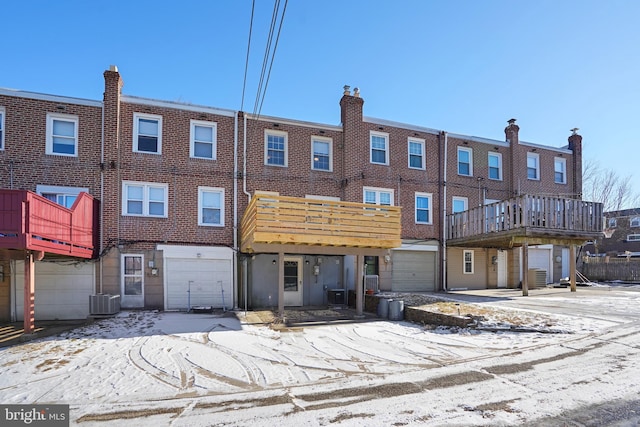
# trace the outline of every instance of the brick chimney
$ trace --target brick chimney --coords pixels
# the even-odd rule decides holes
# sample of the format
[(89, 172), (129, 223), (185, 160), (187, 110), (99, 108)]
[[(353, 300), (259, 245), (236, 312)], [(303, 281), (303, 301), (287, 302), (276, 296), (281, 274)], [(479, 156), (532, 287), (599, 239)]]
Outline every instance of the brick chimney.
[(339, 146), (341, 158), (343, 175), (341, 178), (343, 194), (342, 198), (346, 200), (359, 200), (362, 196), (361, 190), (356, 186), (351, 186), (349, 179), (362, 173), (360, 159), (367, 158), (368, 142), (368, 133), (364, 130), (363, 115), (363, 107), (364, 101), (360, 96), (359, 88), (355, 88), (352, 94), (349, 86), (345, 85), (342, 98), (340, 99), (342, 131), (342, 142)]
[(578, 198), (582, 199), (582, 136), (577, 133), (578, 128), (571, 129), (572, 134), (568, 137), (568, 148), (574, 153), (572, 158), (573, 162), (572, 166), (573, 172), (573, 191), (577, 196)]
[(515, 118), (508, 119), (508, 126), (504, 129), (506, 140), (509, 144), (509, 159), (510, 171), (509, 190), (510, 194), (515, 196), (519, 195), (520, 183), (521, 177), (519, 173), (524, 170), (526, 172), (526, 156), (521, 155), (521, 148), (519, 142), (519, 126), (515, 124), (516, 120)]

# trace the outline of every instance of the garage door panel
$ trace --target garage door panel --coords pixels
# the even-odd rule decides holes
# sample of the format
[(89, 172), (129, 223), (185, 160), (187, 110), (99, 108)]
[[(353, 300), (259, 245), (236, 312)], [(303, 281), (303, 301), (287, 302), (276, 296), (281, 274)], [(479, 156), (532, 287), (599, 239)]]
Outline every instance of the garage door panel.
[(166, 266), (167, 276), (167, 295), (166, 308), (172, 310), (186, 310), (190, 307), (199, 306), (211, 306), (215, 308), (230, 307), (232, 303), (232, 260), (168, 258)]
[(436, 252), (418, 251), (395, 251), (393, 259), (393, 279), (392, 290), (399, 292), (426, 291), (434, 291), (436, 282), (435, 277), (435, 266)]

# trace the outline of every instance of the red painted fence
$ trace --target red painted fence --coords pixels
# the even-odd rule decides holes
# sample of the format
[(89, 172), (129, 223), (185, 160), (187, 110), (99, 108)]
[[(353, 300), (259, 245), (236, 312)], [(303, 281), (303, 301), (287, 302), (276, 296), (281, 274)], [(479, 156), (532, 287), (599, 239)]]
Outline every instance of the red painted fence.
[(70, 210), (32, 192), (23, 190), (0, 190), (0, 248), (23, 250), (31, 250), (85, 258), (92, 258), (95, 254), (98, 230), (98, 203), (93, 197), (86, 193), (80, 193)]

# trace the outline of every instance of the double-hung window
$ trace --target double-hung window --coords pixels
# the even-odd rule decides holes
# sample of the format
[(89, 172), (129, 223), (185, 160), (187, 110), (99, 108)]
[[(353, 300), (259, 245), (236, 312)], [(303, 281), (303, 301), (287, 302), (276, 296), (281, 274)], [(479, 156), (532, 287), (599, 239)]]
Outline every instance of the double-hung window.
[(190, 125), (190, 156), (193, 158), (216, 160), (217, 141), (217, 125), (215, 122), (211, 122), (191, 120)]
[(78, 124), (79, 120), (77, 116), (65, 114), (53, 113), (48, 113), (46, 119), (46, 154), (77, 157), (78, 153)]
[(414, 169), (425, 169), (425, 140), (413, 138), (408, 138), (408, 151), (409, 155), (408, 162), (409, 162), (408, 167)]
[(496, 180), (502, 180), (502, 156), (500, 153), (488, 152), (488, 174), (489, 179)]
[(36, 193), (54, 202), (67, 208), (71, 208), (80, 192), (89, 192), (89, 188), (77, 187), (54, 186), (46, 185), (36, 185)]
[(0, 150), (4, 150), (4, 145), (5, 125), (5, 120), (4, 122), (5, 115), (5, 111), (4, 107), (0, 107)]
[(468, 208), (468, 198), (464, 197), (459, 197), (456, 196), (452, 197), (452, 213), (465, 212)]
[(457, 152), (458, 170), (458, 174), (464, 176), (473, 176), (473, 161), (472, 148), (458, 147)]
[(311, 161), (313, 170), (328, 171), (332, 171), (332, 139), (314, 136), (312, 138), (312, 151), (311, 155), (312, 157)]
[(527, 178), (531, 180), (540, 180), (539, 165), (539, 154), (535, 153), (527, 153)]
[(122, 215), (129, 216), (167, 217), (167, 209), (168, 185), (160, 183), (147, 183), (141, 182), (123, 181)]
[(220, 188), (206, 187), (198, 187), (198, 225), (205, 226), (224, 226), (224, 189)]
[(267, 165), (287, 167), (288, 163), (288, 134), (285, 132), (270, 130), (265, 130), (265, 159), (264, 163)]
[(472, 250), (464, 250), (463, 253), (463, 274), (473, 274), (474, 272), (474, 251)]
[(609, 228), (616, 228), (617, 226), (617, 219), (615, 218), (609, 218), (608, 222), (609, 226)]
[(566, 173), (566, 159), (562, 158), (554, 158), (555, 183), (562, 184), (567, 184)]
[(369, 204), (373, 204), (387, 206), (393, 206), (393, 200), (394, 192), (392, 189), (388, 189), (369, 187), (363, 187), (364, 197), (364, 203)]
[(640, 227), (640, 217), (635, 217), (630, 220), (630, 227)]
[(389, 134), (380, 132), (376, 132), (370, 131), (370, 163), (388, 165), (389, 161), (388, 156)]
[(420, 193), (416, 192), (415, 195), (415, 222), (419, 224), (432, 224), (432, 194), (428, 193)]
[(148, 114), (134, 113), (133, 147), (133, 152), (139, 152), (157, 154), (162, 154), (162, 116)]

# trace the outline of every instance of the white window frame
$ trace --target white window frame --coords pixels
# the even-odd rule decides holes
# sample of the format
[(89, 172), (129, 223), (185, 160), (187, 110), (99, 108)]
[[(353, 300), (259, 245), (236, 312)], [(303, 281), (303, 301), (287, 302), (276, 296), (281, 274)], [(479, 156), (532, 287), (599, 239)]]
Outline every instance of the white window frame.
[[(370, 131), (370, 151), (369, 149), (370, 157), (370, 163), (374, 164), (383, 165), (389, 165), (389, 134), (384, 132)], [(373, 146), (373, 138), (375, 137), (384, 138), (384, 143), (385, 145), (383, 150), (379, 148), (375, 148), (375, 150), (379, 151), (384, 151), (385, 161), (383, 162), (374, 161), (373, 156), (374, 147)]]
[[(567, 177), (566, 158), (556, 157), (554, 159), (554, 182), (558, 184), (566, 184), (567, 182)], [(558, 173), (562, 173), (562, 180), (560, 181), (557, 180), (557, 175)], [(561, 170), (557, 170), (559, 165)]]
[[(141, 182), (133, 181), (122, 181), (122, 215), (125, 216), (148, 217), (159, 218), (168, 218), (168, 184), (164, 183)], [(142, 187), (143, 191), (142, 206), (142, 214), (128, 212), (128, 198), (127, 189), (130, 187)], [(149, 206), (151, 201), (149, 195), (151, 189), (159, 189), (163, 190), (163, 203), (164, 207), (163, 211), (163, 215), (155, 215), (149, 213)]]
[[(502, 156), (502, 154), (501, 153), (493, 152), (489, 152), (488, 155), (488, 179), (492, 180), (501, 181), (503, 180)], [(491, 167), (490, 161), (492, 157), (496, 157), (498, 161), (498, 178), (492, 178), (491, 175), (491, 171), (492, 165)]]
[(75, 204), (75, 200), (80, 193), (83, 192), (89, 193), (89, 189), (85, 187), (72, 187), (62, 186), (40, 185), (36, 185), (36, 193), (44, 197), (45, 193), (46, 194), (56, 195), (56, 203), (66, 207), (65, 204), (60, 203), (60, 197), (64, 201), (69, 197), (73, 197)]
[[(193, 158), (211, 160), (217, 160), (217, 123), (215, 122), (195, 120), (190, 120), (190, 157)], [(196, 141), (196, 127), (203, 127), (212, 129), (212, 141)], [(212, 155), (209, 157), (196, 155), (196, 143), (205, 144), (210, 144), (212, 148)]]
[[(413, 169), (426, 170), (426, 142), (424, 139), (409, 137), (407, 145), (408, 155), (408, 168)], [(411, 144), (418, 144), (421, 148), (421, 155), (420, 153), (421, 161), (421, 167), (412, 166), (411, 163), (411, 155), (412, 157), (411, 148)]]
[[(424, 224), (429, 225), (433, 224), (433, 215), (434, 211), (433, 206), (433, 193), (428, 193), (416, 192), (414, 200), (415, 211), (415, 224)], [(418, 210), (425, 210), (418, 207), (418, 198), (424, 198), (428, 199), (428, 204), (429, 206), (427, 210), (428, 212), (428, 217), (427, 221), (419, 221), (418, 216)]]
[(615, 218), (609, 218), (608, 221), (608, 228), (616, 228), (617, 226), (617, 219)]
[[(468, 147), (463, 147), (459, 146), (458, 148), (457, 146), (457, 174), (461, 176), (465, 176), (472, 177), (473, 175), (473, 149)], [(467, 152), (469, 156), (469, 174), (464, 174), (460, 173), (460, 163), (461, 165), (460, 157), (460, 153), (462, 152)]]
[[(539, 181), (541, 177), (540, 176), (540, 157), (538, 153), (528, 152), (527, 155), (527, 162), (526, 167), (527, 179), (530, 180), (534, 180)], [(529, 159), (535, 160), (535, 165), (536, 177), (534, 178), (529, 177)]]
[[(468, 210), (468, 199), (467, 197), (453, 196), (452, 199), (451, 211), (452, 215), (454, 213), (463, 212), (467, 210)], [(455, 210), (455, 206), (456, 202), (462, 202), (465, 208), (461, 211), (457, 211)]]
[[(58, 113), (47, 113), (46, 118), (46, 154), (51, 155), (71, 157), (78, 157), (78, 146), (79, 148), (78, 140), (79, 120), (78, 116), (74, 115)], [(72, 122), (74, 126), (74, 133), (73, 140), (74, 154), (54, 152), (54, 140), (53, 129), (54, 121)]]
[(640, 227), (640, 217), (634, 217), (630, 219), (630, 227)]
[[(271, 129), (264, 129), (264, 164), (268, 166), (281, 167), (288, 167), (288, 132), (275, 130)], [(268, 135), (278, 136), (284, 138), (284, 164), (280, 164), (270, 163), (268, 154), (269, 150), (268, 145)]]
[[(141, 113), (133, 113), (133, 152), (136, 152), (148, 154), (161, 155), (162, 153), (162, 134), (163, 122), (162, 124), (163, 117), (160, 115)], [(157, 121), (158, 128), (157, 143), (157, 151), (153, 151), (139, 150), (138, 146), (139, 138), (139, 119), (152, 120)]]
[[(313, 170), (325, 172), (333, 172), (333, 142), (332, 138), (317, 136), (311, 136), (311, 169)], [(328, 152), (328, 169), (318, 168), (315, 167), (315, 158), (314, 147), (316, 142), (320, 143), (327, 144), (329, 149)]]
[[(462, 256), (463, 262), (463, 274), (474, 274), (474, 251), (472, 250), (463, 250), (463, 258)], [(470, 254), (470, 261), (467, 261), (467, 254)], [(469, 265), (470, 267), (470, 271), (467, 271), (467, 266)]]
[[(126, 254), (121, 254), (121, 282), (122, 286), (121, 290), (124, 298), (132, 296), (139, 296), (137, 295), (125, 295), (125, 285), (126, 287), (125, 278), (128, 277), (141, 278), (141, 292), (140, 297), (144, 297), (145, 277), (145, 273), (144, 254), (136, 254), (134, 253), (130, 254)], [(135, 257), (141, 259), (141, 274), (126, 274), (126, 265), (125, 258), (127, 257)]]
[(636, 241), (640, 241), (640, 234), (631, 234), (627, 235), (627, 241), (631, 241), (635, 242)]
[(6, 116), (5, 107), (0, 107), (0, 151), (4, 150), (5, 148), (5, 114)]
[[(224, 188), (214, 187), (209, 187), (200, 186), (198, 189), (198, 226), (220, 227), (224, 227), (225, 223), (225, 192)], [(204, 221), (203, 209), (206, 208), (203, 203), (203, 197), (204, 193), (216, 193), (220, 195), (220, 223), (208, 223)]]
[[(366, 196), (367, 192), (371, 192), (375, 193), (375, 203), (369, 203), (371, 204), (380, 205), (380, 195), (383, 193), (389, 193), (390, 197), (390, 206), (394, 206), (394, 191), (393, 189), (373, 187), (363, 187), (363, 203), (368, 203), (366, 200)], [(381, 206), (386, 206), (385, 204)]]

